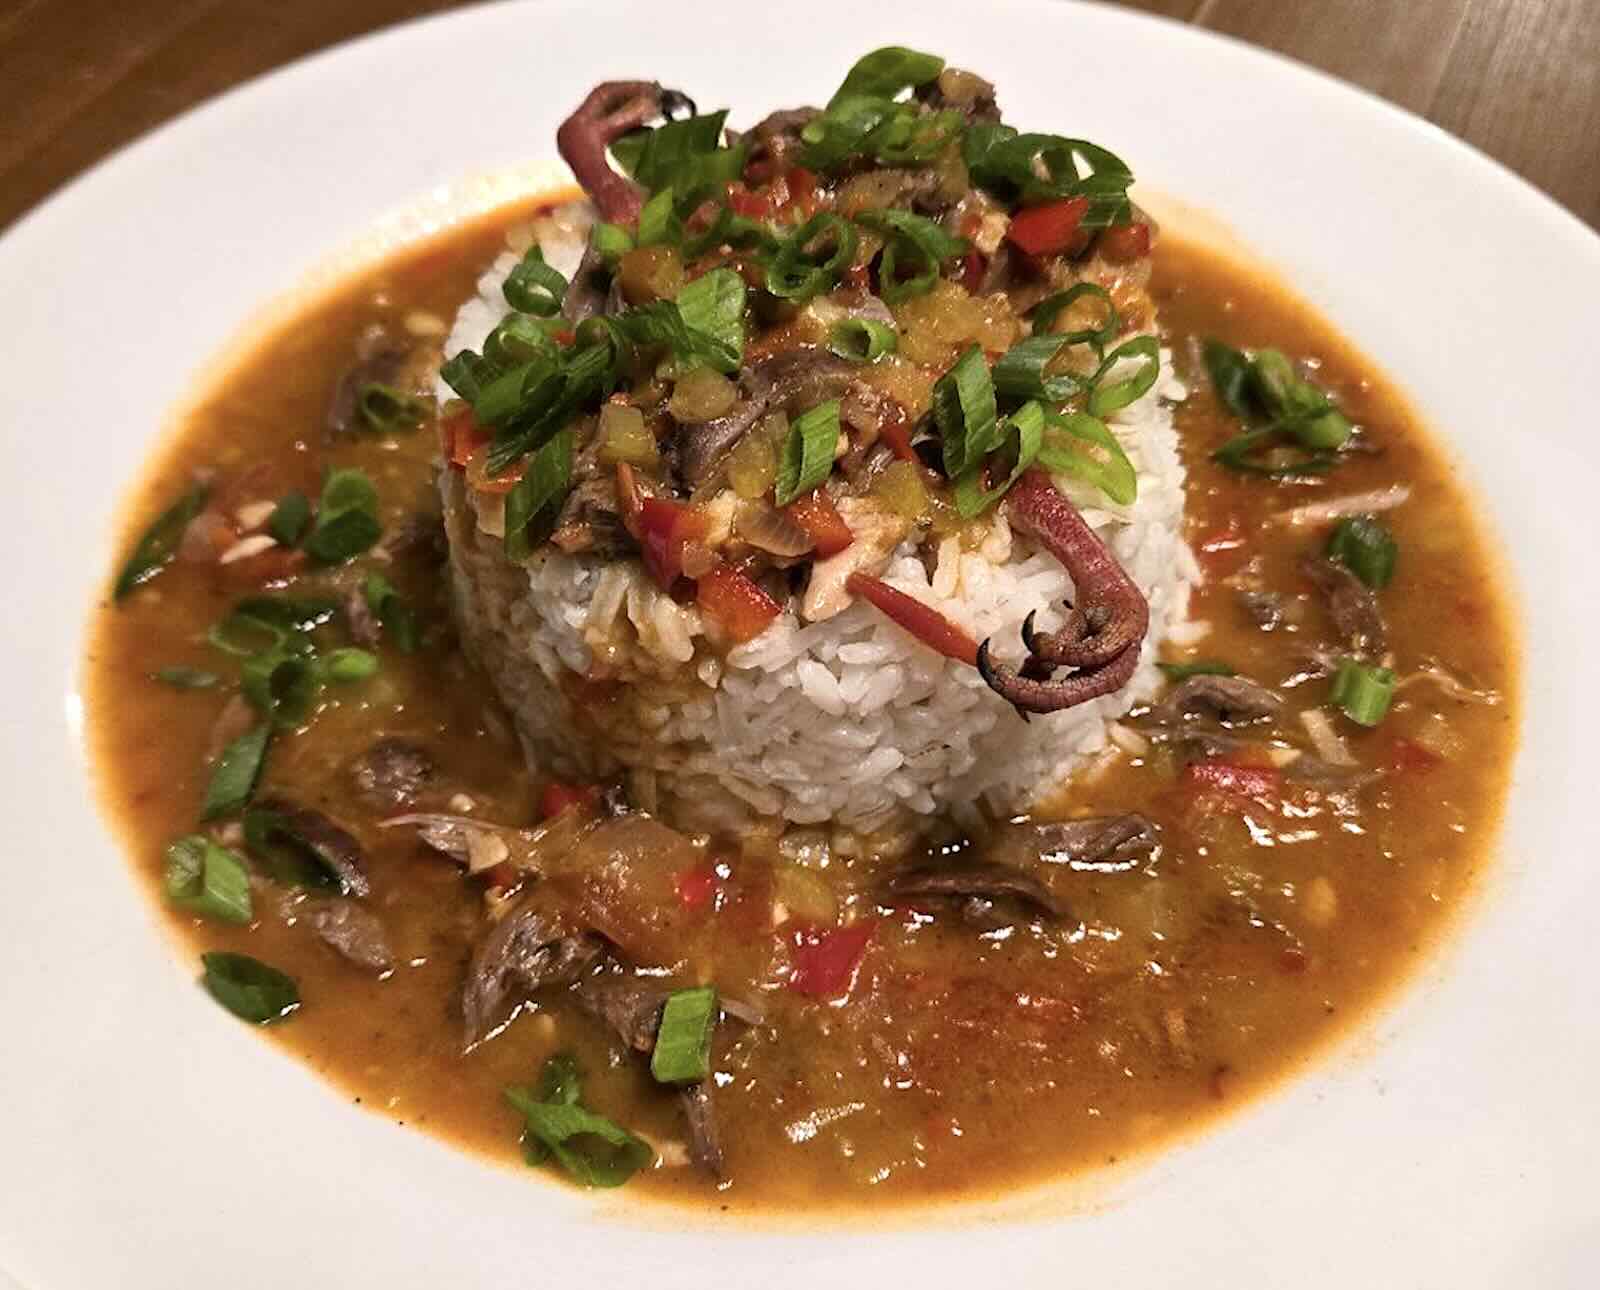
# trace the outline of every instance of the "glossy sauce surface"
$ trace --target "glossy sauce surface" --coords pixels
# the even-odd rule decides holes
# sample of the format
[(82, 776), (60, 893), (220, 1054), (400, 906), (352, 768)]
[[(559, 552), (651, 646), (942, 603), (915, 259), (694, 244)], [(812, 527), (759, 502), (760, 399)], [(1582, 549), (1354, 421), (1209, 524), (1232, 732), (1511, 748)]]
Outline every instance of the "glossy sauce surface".
[[(380, 733), (419, 740), (483, 818), (521, 825), (535, 819), (537, 791), (487, 683), (453, 649), (445, 589), (434, 565), (403, 557), (387, 573), (424, 616), (426, 647), (411, 656), (383, 647), (379, 676), (359, 686), (328, 691), (310, 729), (276, 741), (264, 783), (345, 823), (369, 852), (373, 897), (398, 965), (381, 978), (354, 969), (293, 921), (294, 894), (258, 885), (255, 923), (239, 929), (173, 915), (186, 945), (242, 950), (292, 973), (306, 1003), (270, 1034), (363, 1105), (500, 1158), (514, 1158), (520, 1121), (501, 1091), (532, 1080), (547, 1055), (574, 1052), (585, 1072), (584, 1102), (657, 1144), (663, 1163), (629, 1185), (700, 1204), (804, 1209), (982, 1194), (1098, 1165), (1147, 1148), (1241, 1102), (1296, 1068), (1417, 967), (1490, 859), (1516, 721), (1516, 658), (1504, 597), (1471, 510), (1445, 459), (1372, 365), (1273, 282), (1169, 236), (1157, 248), (1154, 297), (1191, 396), (1175, 413), (1189, 468), (1188, 532), (1208, 576), (1191, 611), (1211, 632), (1181, 658), (1220, 660), (1289, 697), (1281, 733), (1304, 742), (1295, 711), (1324, 705), (1328, 681), (1305, 678), (1305, 649), (1328, 635), (1322, 610), (1296, 567), (1325, 540), (1327, 526), (1290, 527), (1281, 517), (1299, 503), (1406, 482), (1412, 498), (1385, 518), (1402, 549), (1397, 575), (1381, 599), (1401, 677), (1437, 663), (1464, 689), (1408, 679), (1380, 729), (1337, 728), (1374, 781), (1348, 793), (1292, 785), (1257, 796), (1196, 790), (1164, 744), (1110, 758), (1061, 797), (1064, 816), (1141, 812), (1160, 823), (1164, 842), (1149, 861), (1065, 875), (1068, 917), (974, 925), (947, 908), (876, 906), (882, 865), (767, 836), (699, 844), (723, 866), (713, 907), (684, 947), (684, 975), (735, 974), (759, 983), (785, 949), (773, 906), (808, 901), (877, 920), (849, 996), (826, 1004), (781, 991), (762, 996), (762, 1024), (717, 1031), (715, 1096), (730, 1180), (721, 1188), (682, 1162), (679, 1105), (595, 1021), (558, 995), (525, 1008), (496, 1038), (463, 1055), (457, 1004), (463, 968), (485, 923), (482, 886), (359, 803), (345, 768)], [(511, 211), (402, 253), (316, 305), (214, 381), (138, 495), (130, 538), (206, 465), (246, 503), (298, 486), (313, 496), (324, 467), (359, 463), (377, 483), (387, 525), (431, 502), (436, 443), (429, 430), (326, 446), (319, 430), (330, 395), (364, 328), (451, 317), (521, 211)], [(121, 606), (99, 608), (88, 669), (89, 723), (109, 809), (157, 900), (165, 845), (194, 828), (211, 733), (229, 690), (176, 692), (149, 679), (156, 669), (184, 664), (230, 674), (205, 634), (251, 586), (221, 569), (175, 566)], [(1317, 378), (1380, 451), (1351, 457), (1322, 482), (1289, 484), (1230, 474), (1207, 457), (1237, 430), (1191, 361), (1192, 342), (1207, 335), (1317, 361)], [(1289, 605), (1283, 623), (1264, 632), (1240, 609), (1239, 590), (1271, 588)], [(1000, 839), (944, 839), (981, 855)]]

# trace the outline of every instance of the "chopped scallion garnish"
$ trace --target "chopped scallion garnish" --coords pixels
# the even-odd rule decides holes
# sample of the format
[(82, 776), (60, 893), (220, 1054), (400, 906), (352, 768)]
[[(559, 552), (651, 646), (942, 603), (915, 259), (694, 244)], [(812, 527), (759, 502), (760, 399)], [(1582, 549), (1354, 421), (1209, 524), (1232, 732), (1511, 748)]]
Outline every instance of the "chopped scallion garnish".
[(780, 507), (815, 489), (831, 472), (841, 431), (838, 400), (832, 400), (806, 411), (792, 422), (780, 455), (774, 488), (774, 502)]
[(140, 585), (154, 577), (173, 559), (186, 528), (204, 509), (210, 494), (210, 485), (200, 484), (188, 490), (157, 517), (143, 532), (123, 566), (114, 584), (113, 599), (119, 602)]
[(244, 694), (263, 716), (280, 728), (298, 726), (309, 716), (319, 688), (318, 672), (308, 655), (284, 649), (271, 649), (246, 659), (241, 670), (241, 683)]
[(415, 612), (384, 575), (372, 571), (363, 579), (362, 592), (369, 609), (378, 617), (386, 640), (404, 653), (414, 652), (419, 645), (420, 633)]
[(502, 287), (503, 298), (517, 311), (541, 317), (549, 317), (559, 312), (568, 286), (565, 277), (545, 262), (541, 248), (536, 243), (509, 273)]
[(729, 374), (737, 372), (742, 361), (744, 341), (744, 314), (747, 292), (744, 280), (730, 268), (716, 268), (689, 282), (677, 293), (676, 302), (682, 322), (691, 332), (710, 339), (712, 344), (704, 348), (703, 358), (719, 370)]
[(523, 1153), (530, 1164), (541, 1164), (552, 1158), (579, 1182), (588, 1187), (614, 1187), (624, 1183), (635, 1173), (654, 1161), (654, 1151), (643, 1140), (581, 1105), (578, 1072), (571, 1058), (561, 1053), (547, 1061), (538, 1089), (513, 1086), (505, 1091), (506, 1100), (524, 1116)]
[(202, 982), (210, 994), (232, 1014), (252, 1024), (266, 1025), (283, 1019), (300, 1006), (301, 998), (294, 980), (280, 971), (248, 955), (225, 952), (210, 952), (201, 955), (204, 971)]
[(898, 334), (892, 325), (865, 318), (847, 318), (834, 323), (830, 329), (827, 344), (828, 349), (837, 356), (853, 362), (873, 363), (897, 350)]
[(1387, 586), (1393, 577), (1398, 555), (1398, 544), (1385, 526), (1373, 515), (1357, 515), (1343, 518), (1333, 530), (1326, 547), (1326, 555), (1350, 569), (1363, 583), (1376, 590)]
[(982, 486), (983, 463), (976, 463), (954, 481), (954, 499), (958, 513), (964, 518), (973, 518), (1001, 499), (1038, 457), (1042, 445), (1046, 414), (1039, 402), (1027, 402), (1000, 422), (1001, 447), (1011, 453), (1011, 468), (1007, 477), (997, 486), (987, 489)]
[(285, 494), (277, 503), (267, 522), (266, 531), (283, 546), (292, 547), (300, 541), (310, 523), (311, 513), (310, 502), (304, 494), (296, 490)]
[[(1091, 416), (1103, 418), (1130, 405), (1148, 392), (1158, 379), (1160, 366), (1159, 342), (1155, 336), (1145, 335), (1128, 340), (1106, 355), (1093, 378), (1086, 409)], [(1100, 383), (1123, 360), (1143, 360), (1133, 374), (1106, 385)]]
[(1137, 498), (1138, 480), (1136, 472), (1122, 447), (1105, 423), (1084, 413), (1046, 413), (1044, 439), (1037, 462), (1052, 472), (1080, 478), (1098, 488), (1119, 505), (1131, 505)]
[(357, 398), (357, 409), (364, 423), (375, 432), (390, 434), (413, 430), (421, 425), (427, 414), (427, 405), (422, 399), (383, 383), (371, 382), (362, 387)]
[(305, 543), (305, 549), (314, 559), (323, 564), (337, 563), (366, 551), (376, 542), (382, 531), (377, 514), (378, 496), (369, 478), (360, 469), (346, 468), (331, 470), (324, 483), (315, 523)]
[(1190, 663), (1157, 662), (1156, 666), (1169, 680), (1180, 681), (1196, 676), (1207, 675), (1226, 676), (1230, 677), (1236, 675), (1235, 668), (1225, 663), (1213, 660), (1203, 660)]
[(665, 1001), (651, 1060), (651, 1074), (657, 1082), (671, 1084), (690, 1084), (704, 1079), (709, 1072), (711, 1035), (718, 1016), (717, 991), (712, 987), (706, 986), (674, 991)]
[(935, 383), (932, 394), (933, 417), (941, 437), (943, 461), (947, 477), (957, 479), (998, 446), (996, 397), (993, 383), (980, 346), (972, 345)]
[(934, 221), (906, 211), (889, 208), (861, 213), (860, 222), (886, 236), (886, 241), (878, 264), (879, 294), (886, 303), (894, 304), (931, 290), (937, 281), (943, 263), (969, 249), (966, 240), (952, 235)]
[(153, 678), (176, 689), (193, 690), (214, 688), (221, 680), (216, 674), (200, 669), (184, 666), (172, 666), (159, 669), (152, 674)]
[(209, 821), (237, 810), (250, 800), (264, 763), (272, 731), (271, 723), (264, 722), (226, 745), (216, 762), (204, 796), (200, 818)]
[(812, 216), (771, 254), (766, 267), (765, 282), (770, 293), (783, 299), (802, 302), (833, 288), (852, 263), (860, 236), (851, 222), (836, 214), (824, 210)]
[(1347, 658), (1342, 660), (1333, 678), (1330, 693), (1330, 700), (1342, 709), (1350, 719), (1363, 726), (1372, 727), (1380, 723), (1390, 707), (1396, 686), (1396, 674), (1390, 669)]
[(379, 661), (376, 655), (366, 650), (352, 647), (333, 650), (320, 661), (319, 673), (330, 680), (341, 683), (350, 683), (371, 678), (379, 670)]
[(240, 924), (250, 923), (253, 913), (248, 868), (241, 857), (204, 835), (192, 834), (174, 841), (166, 849), (163, 876), (163, 887), (168, 900), (175, 905), (197, 915)]
[(575, 431), (570, 425), (560, 430), (528, 459), (523, 476), (507, 495), (504, 516), (504, 543), (507, 556), (514, 561), (523, 559), (553, 531), (560, 508), (570, 487), (575, 448)]

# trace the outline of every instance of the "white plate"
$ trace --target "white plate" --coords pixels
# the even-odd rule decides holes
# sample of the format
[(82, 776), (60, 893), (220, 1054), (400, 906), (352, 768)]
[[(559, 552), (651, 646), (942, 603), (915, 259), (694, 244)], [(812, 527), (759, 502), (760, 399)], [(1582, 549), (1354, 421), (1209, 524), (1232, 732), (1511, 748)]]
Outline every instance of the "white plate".
[[(8, 837), (0, 922), (5, 1097), (0, 1098), (0, 1263), (31, 1290), (592, 1285), (816, 1287), (887, 1278), (929, 1286), (1096, 1281), (1119, 1286), (1593, 1286), (1600, 1246), (1593, 1164), (1600, 1152), (1594, 929), (1597, 847), (1594, 562), (1600, 541), (1593, 388), (1600, 330), (1600, 239), (1523, 183), (1432, 128), (1304, 69), (1214, 37), (1110, 9), (932, 0), (892, 7), (818, 0), (771, 9), (715, 0), (682, 6), (571, 3), (474, 9), (356, 43), (249, 86), (155, 134), (82, 179), (0, 239), (0, 420), (12, 482), (0, 523), (9, 564), (1, 751)], [(1218, 214), (1396, 377), (1447, 441), (1490, 510), (1515, 573), (1526, 630), (1526, 726), (1501, 870), (1474, 923), (1366, 1043), (1131, 1180), (1095, 1213), (780, 1233), (633, 1213), (624, 1194), (597, 1201), (482, 1162), (356, 1109), (199, 995), (94, 810), (75, 698), (86, 606), (106, 584), (113, 513), (199, 369), (264, 304), (376, 228), (392, 239), (485, 194), (460, 182), (548, 156), (555, 122), (598, 78), (652, 75), (749, 120), (767, 108), (823, 98), (858, 53), (889, 41), (934, 49), (997, 80), (1009, 119), (1107, 141), (1153, 184)]]

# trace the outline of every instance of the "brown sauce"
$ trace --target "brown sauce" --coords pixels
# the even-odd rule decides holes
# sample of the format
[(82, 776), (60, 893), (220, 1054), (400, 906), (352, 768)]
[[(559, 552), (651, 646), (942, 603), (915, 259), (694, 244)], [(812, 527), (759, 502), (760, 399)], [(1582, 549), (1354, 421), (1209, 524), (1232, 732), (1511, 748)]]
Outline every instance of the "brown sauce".
[[(1179, 364), (1191, 337), (1213, 336), (1318, 360), (1318, 379), (1380, 448), (1318, 485), (1288, 485), (1228, 474), (1206, 458), (1235, 429), (1201, 380), (1175, 415), (1189, 468), (1188, 529), (1209, 576), (1191, 610), (1212, 632), (1189, 652), (1278, 687), (1302, 669), (1296, 645), (1316, 632), (1318, 606), (1305, 596), (1298, 626), (1264, 633), (1241, 612), (1232, 578), (1250, 562), (1263, 583), (1303, 591), (1293, 568), (1327, 529), (1284, 530), (1272, 518), (1304, 501), (1408, 482), (1412, 500), (1386, 518), (1403, 555), (1382, 601), (1402, 674), (1433, 661), (1499, 703), (1466, 702), (1425, 679), (1405, 687), (1379, 730), (1339, 729), (1362, 762), (1385, 772), (1351, 799), (1296, 789), (1269, 804), (1186, 790), (1167, 752), (1124, 757), (1063, 797), (1072, 815), (1139, 810), (1162, 824), (1167, 840), (1158, 862), (1137, 871), (1085, 875), (1066, 926), (984, 935), (956, 918), (885, 914), (847, 1002), (836, 1007), (775, 996), (764, 1025), (717, 1041), (718, 1105), (730, 1181), (723, 1189), (690, 1167), (661, 1167), (634, 1178), (630, 1188), (720, 1206), (811, 1209), (977, 1196), (1090, 1169), (1146, 1149), (1247, 1101), (1314, 1055), (1415, 971), (1490, 860), (1516, 722), (1516, 660), (1505, 597), (1468, 500), (1445, 458), (1372, 364), (1275, 283), (1170, 236), (1157, 248), (1154, 294)], [(172, 914), (185, 950), (243, 950), (294, 975), (305, 1005), (268, 1033), (363, 1107), (512, 1163), (521, 1121), (501, 1091), (533, 1080), (547, 1055), (572, 1051), (585, 1071), (584, 1102), (659, 1145), (684, 1141), (677, 1103), (592, 1020), (558, 998), (526, 1009), (500, 1036), (463, 1056), (457, 1005), (463, 967), (484, 920), (479, 886), (404, 830), (381, 830), (353, 795), (345, 765), (380, 732), (419, 739), (485, 819), (532, 821), (537, 793), (486, 682), (452, 651), (444, 591), (426, 564), (398, 559), (388, 575), (421, 612), (429, 645), (412, 656), (384, 647), (375, 680), (328, 692), (310, 732), (278, 740), (265, 782), (347, 823), (370, 853), (373, 897), (399, 965), (382, 980), (354, 968), (279, 914), (283, 893), (257, 888), (255, 923), (240, 929)], [(240, 503), (298, 486), (312, 495), (325, 466), (361, 463), (375, 480), (391, 523), (429, 495), (436, 444), (429, 430), (326, 447), (319, 430), (330, 393), (364, 328), (421, 314), (449, 320), (523, 208), (442, 235), (355, 277), (215, 378), (139, 490), (126, 530), (130, 541), (203, 463), (229, 476), (266, 461), (261, 488)], [(109, 812), (158, 900), (165, 845), (195, 828), (210, 736), (229, 689), (175, 692), (149, 676), (180, 663), (231, 675), (205, 634), (250, 587), (212, 569), (175, 566), (118, 607), (98, 606), (87, 668), (88, 724)], [(774, 933), (763, 921), (780, 858), (770, 845), (732, 860), (728, 918), (691, 951), (758, 974)], [(859, 907), (875, 876), (860, 860), (837, 863), (824, 879), (831, 899)], [(1294, 707), (1321, 704), (1325, 680), (1288, 689)]]

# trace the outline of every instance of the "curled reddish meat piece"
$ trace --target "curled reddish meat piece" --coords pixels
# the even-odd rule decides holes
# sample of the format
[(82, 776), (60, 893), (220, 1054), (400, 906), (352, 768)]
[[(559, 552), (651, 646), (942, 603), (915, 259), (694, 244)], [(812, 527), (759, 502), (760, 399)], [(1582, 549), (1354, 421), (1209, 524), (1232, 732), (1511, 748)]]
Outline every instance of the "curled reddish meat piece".
[(618, 138), (659, 118), (681, 110), (694, 111), (694, 103), (683, 94), (648, 81), (615, 81), (598, 84), (557, 132), (558, 151), (607, 222), (629, 225), (636, 223), (644, 199), (640, 189), (632, 180), (613, 169), (606, 151)]
[[(1021, 712), (1047, 713), (1062, 710), (1118, 690), (1132, 677), (1149, 623), (1149, 609), (1143, 595), (1068, 499), (1057, 490), (1043, 471), (1027, 472), (1006, 497), (1010, 519), (1023, 532), (1036, 539), (1062, 563), (1074, 582), (1076, 599), (1061, 630), (1043, 635), (1034, 629), (1032, 614), (1023, 625), (1023, 638), (1030, 657), (1019, 672), (993, 660), (987, 639), (979, 648), (976, 663), (987, 684)], [(1058, 680), (1053, 675), (1061, 666), (1077, 669)]]

